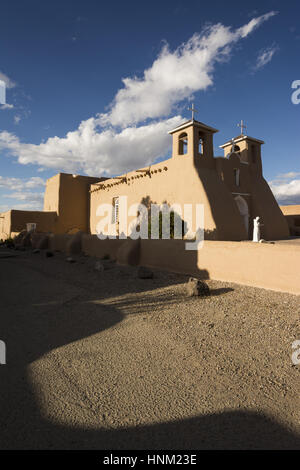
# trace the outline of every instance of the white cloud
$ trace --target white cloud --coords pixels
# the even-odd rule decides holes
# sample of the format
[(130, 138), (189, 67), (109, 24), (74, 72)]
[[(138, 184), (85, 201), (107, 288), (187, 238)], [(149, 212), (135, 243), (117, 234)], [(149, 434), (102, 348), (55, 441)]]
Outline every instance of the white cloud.
[(6, 110), (15, 108), (14, 107), (14, 106), (15, 105), (6, 103), (0, 106), (1, 111), (2, 110)]
[(276, 180), (280, 178), (281, 179), (287, 179), (294, 178), (300, 176), (300, 172), (287, 172), (289, 173), (279, 174), (278, 177), (277, 176)]
[(254, 30), (261, 25), (261, 24), (269, 19), (274, 16), (278, 14), (278, 11), (271, 11), (267, 13), (258, 17), (254, 18), (248, 23), (237, 30), (237, 31), (240, 36), (244, 38), (245, 37)]
[(4, 212), (11, 209), (30, 210), (43, 210), (44, 193), (25, 191), (16, 191), (1, 195), (1, 197), (12, 201), (8, 204), (2, 204), (0, 207), (0, 212)]
[(2, 205), (0, 207), (0, 212), (3, 212), (12, 208), (23, 210), (42, 210), (43, 204), (44, 192), (37, 191), (45, 187), (46, 181), (39, 177), (24, 178), (6, 177), (0, 176), (0, 189), (8, 190), (9, 192), (5, 194), (1, 193), (1, 199), (5, 198), (12, 200), (10, 204)]
[(29, 203), (34, 204), (39, 204), (39, 207), (43, 201), (43, 197), (44, 197), (43, 193), (31, 192), (12, 192), (14, 193), (4, 194), (3, 197), (8, 198), (10, 198), (21, 201), (26, 201), (28, 205)]
[[(277, 12), (273, 11), (252, 20), (244, 26), (235, 30), (220, 23), (206, 28), (201, 34), (195, 34), (185, 43), (172, 52), (166, 44), (158, 57), (144, 73), (142, 78), (127, 78), (123, 80), (124, 87), (117, 92), (108, 112), (81, 122), (77, 130), (68, 132), (64, 138), (53, 137), (38, 145), (21, 142), (14, 134), (5, 131), (0, 134), (0, 149), (6, 150), (22, 164), (36, 164), (42, 167), (75, 173), (83, 172), (92, 175), (110, 175), (119, 174), (152, 163), (160, 157), (164, 157), (170, 149), (171, 140), (167, 132), (182, 122), (182, 116), (167, 117), (182, 100), (191, 98), (194, 92), (205, 89), (213, 84), (213, 74), (216, 63), (229, 59), (232, 48), (240, 39), (244, 38)], [(119, 130), (120, 125), (124, 130)], [(146, 119), (150, 120), (145, 124)]]
[(19, 123), (21, 119), (21, 117), (19, 115), (15, 115), (14, 118), (14, 122), (15, 124), (19, 124)]
[(271, 61), (275, 53), (279, 50), (278, 46), (274, 45), (263, 49), (259, 52), (256, 63), (254, 67), (254, 70), (258, 70), (265, 66), (265, 65)]
[(156, 118), (169, 115), (175, 104), (190, 97), (194, 92), (205, 89), (213, 84), (213, 72), (216, 63), (228, 58), (233, 45), (240, 39), (244, 38), (265, 21), (277, 13), (273, 11), (267, 14), (253, 19), (248, 23), (234, 31), (230, 28), (219, 23), (208, 27), (200, 34), (195, 34), (185, 43), (172, 52), (166, 44), (162, 50), (159, 56), (149, 69), (145, 70), (143, 78), (123, 78), (124, 88), (120, 89), (116, 95), (112, 104), (110, 112), (100, 115), (101, 124), (109, 124), (123, 126), (137, 123), (149, 118)]
[(9, 88), (14, 88), (16, 85), (17, 84), (13, 81), (6, 75), (2, 72), (0, 70), (0, 80), (3, 80), (5, 82), (6, 86), (6, 88), (11, 89)]
[(45, 186), (46, 182), (42, 178), (38, 177), (32, 177), (28, 179), (11, 177), (4, 177), (0, 176), (0, 188), (6, 188), (17, 191), (21, 191), (25, 189), (33, 189)]
[(92, 175), (115, 174), (127, 171), (152, 163), (156, 159), (164, 156), (168, 152), (170, 144), (170, 137), (167, 132), (182, 122), (182, 116), (176, 116), (169, 119), (138, 127), (129, 127), (118, 133), (110, 128), (97, 133), (98, 119), (92, 118), (82, 122), (77, 130), (66, 134), (65, 138), (53, 137), (38, 145), (21, 143), (16, 136), (5, 131), (0, 134), (0, 148), (8, 150), (11, 155), (18, 157), (19, 163), (24, 164), (32, 163), (46, 167), (74, 173), (83, 172)]
[(19, 210), (39, 211), (43, 210), (43, 205), (41, 201), (30, 201), (29, 199), (29, 202), (17, 203), (13, 204), (13, 208), (11, 205), (0, 205), (0, 213), (8, 211), (12, 209)]
[(276, 179), (270, 182), (269, 183), (274, 195), (278, 202), (278, 203), (282, 205), (287, 204), (300, 204), (300, 172), (291, 172), (279, 175)]

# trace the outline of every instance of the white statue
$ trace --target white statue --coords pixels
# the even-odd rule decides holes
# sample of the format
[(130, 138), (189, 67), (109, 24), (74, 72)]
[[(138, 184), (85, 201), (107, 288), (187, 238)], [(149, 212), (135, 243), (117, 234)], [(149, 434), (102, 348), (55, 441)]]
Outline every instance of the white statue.
[(260, 222), (260, 218), (258, 215), (254, 220), (253, 237), (253, 242), (259, 242), (260, 240), (260, 227), (263, 225)]

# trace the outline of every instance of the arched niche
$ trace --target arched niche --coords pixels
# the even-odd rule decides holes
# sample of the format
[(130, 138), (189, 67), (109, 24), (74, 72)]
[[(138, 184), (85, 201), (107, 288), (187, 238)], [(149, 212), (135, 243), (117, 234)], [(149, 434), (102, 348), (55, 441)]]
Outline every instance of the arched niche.
[(243, 219), (244, 225), (248, 235), (249, 233), (249, 209), (247, 201), (241, 196), (239, 195), (235, 197), (235, 201), (239, 210), (239, 212), (241, 216)]

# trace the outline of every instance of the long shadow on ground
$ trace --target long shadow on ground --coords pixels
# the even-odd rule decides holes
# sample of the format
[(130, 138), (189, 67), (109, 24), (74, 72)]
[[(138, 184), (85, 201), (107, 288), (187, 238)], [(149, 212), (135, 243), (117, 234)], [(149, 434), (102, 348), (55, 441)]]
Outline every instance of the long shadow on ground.
[[(95, 430), (61, 425), (50, 422), (42, 416), (36, 393), (32, 388), (28, 376), (28, 365), (53, 349), (66, 345), (113, 327), (123, 320), (123, 314), (114, 306), (97, 304), (94, 296), (85, 294), (76, 287), (66, 288), (67, 284), (54, 279), (47, 279), (39, 273), (32, 271), (18, 260), (1, 260), (0, 280), (1, 292), (0, 337), (7, 344), (7, 365), (0, 367), (1, 385), (0, 406), (0, 449), (177, 449), (193, 449), (264, 448), (275, 449), (300, 448), (300, 438), (263, 414), (233, 411), (152, 425), (114, 429), (101, 429)], [(84, 299), (85, 305), (84, 312), (79, 302)]]

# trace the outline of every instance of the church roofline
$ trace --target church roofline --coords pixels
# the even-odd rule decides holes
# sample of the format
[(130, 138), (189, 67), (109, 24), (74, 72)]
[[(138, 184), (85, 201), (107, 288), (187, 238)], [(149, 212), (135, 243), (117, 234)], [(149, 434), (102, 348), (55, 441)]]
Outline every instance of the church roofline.
[[(265, 142), (259, 139), (254, 138), (246, 135), (239, 135), (233, 139), (235, 144), (245, 139), (251, 140), (257, 142), (261, 144), (264, 144)], [(222, 145), (218, 146), (221, 148), (224, 148), (231, 144), (232, 144), (232, 140), (230, 140), (228, 141)]]
[(172, 130), (167, 133), (172, 134), (174, 134), (173, 133), (186, 128), (192, 125), (209, 131), (213, 133), (219, 132), (218, 129), (213, 128), (203, 123), (196, 120), (190, 120), (184, 123)]

